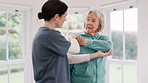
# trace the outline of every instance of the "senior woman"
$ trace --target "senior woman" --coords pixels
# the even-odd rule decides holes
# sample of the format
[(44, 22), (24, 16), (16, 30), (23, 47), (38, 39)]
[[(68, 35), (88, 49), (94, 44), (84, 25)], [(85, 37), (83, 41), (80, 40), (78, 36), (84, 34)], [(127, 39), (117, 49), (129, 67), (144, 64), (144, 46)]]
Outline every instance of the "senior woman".
[[(97, 32), (99, 32), (103, 29), (104, 25), (103, 14), (100, 12), (96, 10), (93, 10), (88, 12), (84, 25), (86, 31), (83, 33), (78, 35), (78, 37), (76, 38), (79, 43), (80, 47), (80, 53), (78, 54), (87, 54), (94, 53), (98, 51), (107, 52), (111, 49), (112, 49), (112, 43), (109, 38), (109, 37), (102, 35)], [(96, 58), (89, 61), (76, 64), (72, 64), (70, 68), (71, 74), (71, 83), (105, 83), (105, 67), (106, 57), (98, 57), (100, 58)]]

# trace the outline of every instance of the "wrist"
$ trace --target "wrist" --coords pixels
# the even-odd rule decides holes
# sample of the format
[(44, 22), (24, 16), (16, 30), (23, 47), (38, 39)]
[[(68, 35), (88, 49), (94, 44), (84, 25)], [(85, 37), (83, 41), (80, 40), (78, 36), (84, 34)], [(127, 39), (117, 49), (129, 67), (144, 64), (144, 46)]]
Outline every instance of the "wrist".
[(93, 54), (89, 54), (90, 59), (94, 59), (99, 57), (97, 53), (91, 53)]

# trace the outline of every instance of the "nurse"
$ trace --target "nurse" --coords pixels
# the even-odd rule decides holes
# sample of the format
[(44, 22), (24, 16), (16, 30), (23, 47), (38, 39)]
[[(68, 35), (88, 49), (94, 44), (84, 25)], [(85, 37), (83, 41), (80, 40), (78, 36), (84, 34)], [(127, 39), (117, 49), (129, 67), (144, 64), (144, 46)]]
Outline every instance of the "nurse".
[(47, 0), (42, 7), (41, 12), (38, 13), (38, 18), (40, 19), (44, 19), (44, 25), (40, 27), (36, 34), (34, 38), (32, 49), (32, 57), (34, 73), (34, 79), (36, 83), (70, 83), (69, 68), (68, 63), (67, 52), (70, 46), (70, 42), (65, 39), (60, 33), (60, 32), (54, 29), (59, 28), (60, 28), (66, 20), (68, 6), (63, 2), (59, 0)]

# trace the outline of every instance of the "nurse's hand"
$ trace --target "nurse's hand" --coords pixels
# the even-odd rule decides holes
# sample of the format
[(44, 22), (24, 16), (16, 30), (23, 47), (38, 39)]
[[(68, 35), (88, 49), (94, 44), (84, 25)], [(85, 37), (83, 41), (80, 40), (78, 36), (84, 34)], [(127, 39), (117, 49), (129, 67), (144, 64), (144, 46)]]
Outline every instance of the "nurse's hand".
[(96, 52), (98, 53), (98, 56), (103, 57), (111, 56), (113, 52), (113, 49), (111, 47), (109, 51), (104, 53), (104, 52), (100, 51)]
[(109, 51), (105, 53), (101, 51), (99, 51), (95, 53), (90, 54), (90, 59), (96, 59), (94, 58), (104, 57), (111, 56), (113, 52), (113, 49), (111, 47)]

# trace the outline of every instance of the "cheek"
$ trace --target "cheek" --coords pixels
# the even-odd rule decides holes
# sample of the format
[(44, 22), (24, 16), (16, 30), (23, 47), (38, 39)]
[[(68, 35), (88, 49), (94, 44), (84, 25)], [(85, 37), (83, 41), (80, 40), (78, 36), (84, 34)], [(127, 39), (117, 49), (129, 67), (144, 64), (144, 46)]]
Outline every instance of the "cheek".
[(64, 19), (62, 19), (61, 22), (63, 23), (67, 20)]
[(84, 28), (86, 28), (86, 23), (84, 23)]
[(93, 26), (95, 30), (98, 28), (98, 24), (94, 24)]

